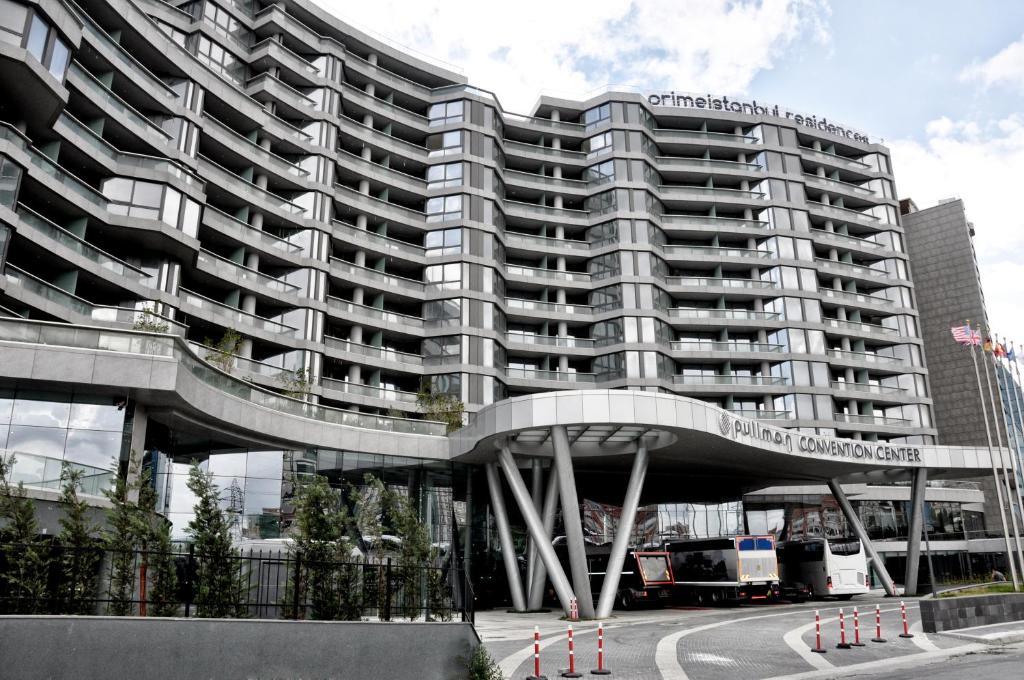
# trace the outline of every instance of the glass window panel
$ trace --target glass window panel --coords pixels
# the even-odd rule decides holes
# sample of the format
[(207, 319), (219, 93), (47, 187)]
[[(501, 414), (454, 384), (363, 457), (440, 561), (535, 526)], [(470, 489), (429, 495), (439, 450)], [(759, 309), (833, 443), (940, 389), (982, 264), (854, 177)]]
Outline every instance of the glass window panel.
[(244, 452), (236, 453), (222, 453), (212, 454), (208, 462), (209, 469), (214, 475), (226, 477), (229, 484), (231, 478), (244, 478), (246, 474), (247, 454)]
[(15, 425), (10, 428), (8, 440), (8, 450), (19, 457), (23, 454), (32, 454), (43, 457), (53, 458), (59, 460), (63, 459), (67, 430), (62, 427), (43, 427)]
[(55, 38), (48, 68), (50, 73), (59, 80), (63, 79), (70, 55), (70, 51), (64, 42), (58, 38)]
[(74, 428), (122, 432), (124, 421), (124, 411), (111, 403), (111, 399), (90, 401), (82, 397), (76, 397), (75, 402), (71, 406), (69, 427)]
[(111, 200), (127, 203), (131, 201), (131, 194), (134, 182), (132, 180), (124, 178), (112, 178), (105, 181), (102, 186), (102, 194)]
[(163, 211), (162, 220), (167, 224), (177, 229), (181, 200), (180, 193), (176, 190), (167, 187), (163, 201)]
[(195, 201), (186, 198), (185, 203), (184, 213), (181, 225), (181, 229), (185, 234), (193, 237), (197, 235), (201, 208), (200, 204)]
[(155, 208), (160, 207), (161, 203), (163, 186), (159, 184), (147, 182), (136, 181), (132, 199), (132, 205)]
[(282, 451), (261, 451), (259, 452), (250, 452), (248, 456), (246, 472), (247, 477), (250, 481), (254, 479), (262, 479), (273, 480), (278, 483), (282, 477)]
[(26, 50), (42, 63), (45, 54), (48, 31), (48, 26), (39, 15), (34, 14), (32, 18), (30, 27), (26, 43)]
[(108, 432), (92, 430), (68, 430), (67, 443), (64, 456), (64, 460), (106, 470), (116, 469), (120, 455), (122, 436), (120, 432)]
[(66, 428), (69, 422), (70, 406), (69, 401), (65, 395), (52, 395), (48, 393), (20, 393), (14, 405), (11, 421), (12, 425), (28, 425)]

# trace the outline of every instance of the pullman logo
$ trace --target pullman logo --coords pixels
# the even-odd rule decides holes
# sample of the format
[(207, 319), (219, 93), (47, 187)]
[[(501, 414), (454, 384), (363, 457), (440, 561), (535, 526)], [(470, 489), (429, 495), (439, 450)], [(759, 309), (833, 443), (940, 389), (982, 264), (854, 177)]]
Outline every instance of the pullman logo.
[(733, 419), (727, 414), (723, 412), (719, 419), (719, 424), (720, 430), (723, 435), (729, 435), (731, 432)]

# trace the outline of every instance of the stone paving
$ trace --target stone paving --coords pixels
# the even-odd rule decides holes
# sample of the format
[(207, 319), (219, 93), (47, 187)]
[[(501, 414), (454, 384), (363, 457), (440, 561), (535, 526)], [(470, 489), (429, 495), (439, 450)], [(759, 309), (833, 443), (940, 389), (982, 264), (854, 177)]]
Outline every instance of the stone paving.
[[(915, 638), (900, 638), (899, 601), (869, 594), (849, 602), (823, 601), (793, 605), (783, 604), (714, 608), (683, 608), (622, 612), (605, 622), (606, 665), (613, 670), (613, 677), (641, 680), (758, 680), (847, 667), (920, 655), (941, 656), (945, 650), (965, 649), (969, 642), (950, 636), (921, 633), (916, 600), (907, 599), (908, 621)], [(532, 673), (532, 627), (539, 626), (542, 637), (542, 673), (553, 679), (568, 666), (566, 622), (559, 620), (557, 612), (542, 614), (513, 614), (502, 612), (479, 612), (476, 626), (490, 654), (499, 662), (507, 679), (522, 680)], [(587, 676), (596, 665), (596, 623), (579, 621), (574, 625), (576, 668)], [(838, 612), (841, 604), (846, 616), (848, 641), (853, 641), (852, 607), (859, 607), (863, 647), (843, 651), (834, 647), (839, 640)], [(812, 654), (809, 650), (814, 646), (814, 610), (821, 612), (824, 654)], [(881, 605), (885, 643), (873, 643), (875, 603)]]

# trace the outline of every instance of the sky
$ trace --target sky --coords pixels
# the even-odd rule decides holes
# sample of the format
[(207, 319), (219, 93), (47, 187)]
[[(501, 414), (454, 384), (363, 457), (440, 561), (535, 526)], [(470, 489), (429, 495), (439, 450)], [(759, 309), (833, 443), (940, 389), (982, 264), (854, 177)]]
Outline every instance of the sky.
[(898, 194), (928, 208), (944, 198), (962, 198), (977, 234), (975, 240), (992, 331), (1024, 346), (1024, 211), (1007, 201), (1024, 189), (1024, 2), (928, 0), (828, 2), (824, 0), (674, 0), (590, 0), (586, 3), (526, 0), (513, 3), (479, 0), (381, 0), (359, 3), (313, 0), (344, 21), (453, 66), (474, 85), (495, 93), (506, 111), (529, 114), (540, 94), (584, 98), (610, 86), (748, 96), (819, 115), (864, 131), (891, 149)]

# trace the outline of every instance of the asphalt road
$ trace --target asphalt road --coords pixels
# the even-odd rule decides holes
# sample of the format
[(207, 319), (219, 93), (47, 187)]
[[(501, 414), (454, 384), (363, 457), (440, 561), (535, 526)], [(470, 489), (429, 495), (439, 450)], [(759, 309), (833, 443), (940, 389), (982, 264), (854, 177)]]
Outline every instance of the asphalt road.
[(847, 680), (866, 680), (878, 678), (889, 680), (908, 680), (925, 678), (931, 680), (1016, 680), (1024, 677), (1024, 645), (1012, 645), (1004, 647), (994, 647), (971, 653), (955, 656), (932, 663), (913, 668), (880, 670), (867, 673), (858, 673), (842, 676)]

